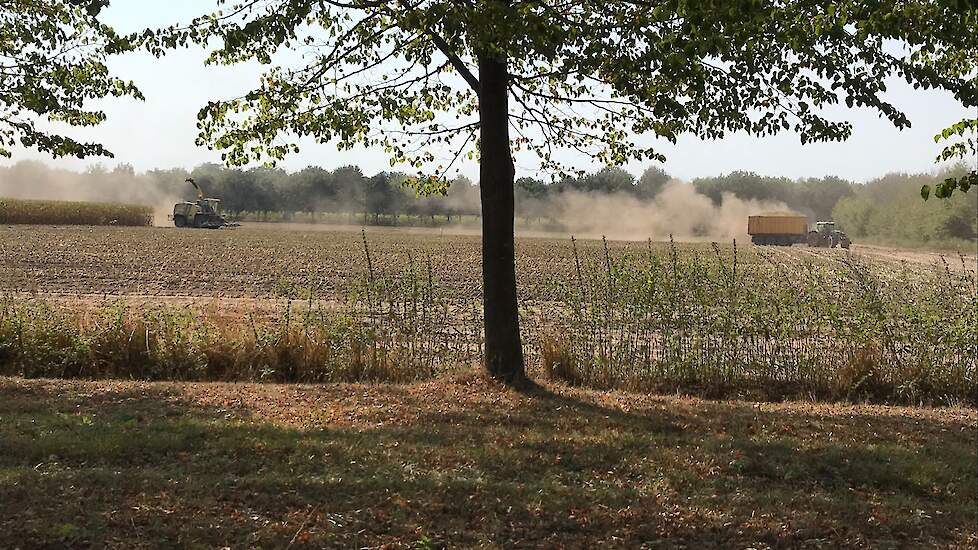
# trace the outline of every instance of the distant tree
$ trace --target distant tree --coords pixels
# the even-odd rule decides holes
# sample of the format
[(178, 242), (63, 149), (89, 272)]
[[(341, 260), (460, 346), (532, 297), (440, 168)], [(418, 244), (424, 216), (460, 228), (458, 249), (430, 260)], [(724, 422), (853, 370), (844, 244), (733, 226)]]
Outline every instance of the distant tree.
[(568, 174), (564, 174), (554, 185), (554, 193), (560, 193), (571, 190), (580, 191), (585, 191), (586, 187), (584, 181), (584, 177), (578, 177)]
[[(525, 379), (516, 284), (514, 232), (514, 147), (536, 153), (544, 166), (561, 169), (553, 149), (563, 147), (582, 152), (608, 165), (664, 157), (653, 148), (639, 145), (630, 136), (647, 133), (675, 142), (684, 133), (711, 140), (739, 131), (762, 136), (792, 129), (804, 142), (847, 139), (852, 130), (850, 123), (826, 118), (838, 102), (874, 110), (900, 128), (910, 125), (906, 115), (885, 100), (886, 78), (895, 75), (916, 86), (948, 90), (966, 107), (978, 106), (978, 81), (974, 81), (977, 6), (960, 0), (855, 1), (757, 0), (642, 2), (630, 0), (544, 2), (536, 0), (404, 0), (387, 2), (372, 0), (250, 0), (225, 12), (201, 17), (190, 25), (148, 35), (147, 44), (156, 51), (190, 40), (218, 46), (209, 59), (220, 64), (254, 60), (270, 65), (279, 49), (303, 49), (300, 66), (272, 67), (254, 90), (237, 99), (209, 103), (200, 114), (201, 141), (220, 149), (231, 164), (280, 159), (299, 147), (281, 137), (310, 136), (346, 149), (359, 145), (384, 147), (394, 162), (407, 162), (420, 169), (435, 159), (435, 146), (451, 148), (454, 159), (469, 153), (480, 160), (486, 369), (496, 379), (516, 383)], [(421, 192), (443, 192), (451, 162), (416, 181)]]
[(189, 200), (192, 196), (192, 193), (185, 181), (191, 175), (187, 170), (180, 168), (175, 168), (171, 169), (156, 169), (148, 171), (144, 175), (148, 184), (158, 195), (170, 198), (175, 196), (184, 197)]
[(586, 191), (593, 192), (607, 193), (630, 192), (634, 192), (635, 177), (620, 167), (605, 167), (598, 171), (583, 178), (583, 186)]
[(0, 0), (0, 156), (11, 157), (10, 148), (18, 144), (60, 157), (113, 156), (102, 144), (84, 143), (52, 131), (53, 125), (47, 124), (37, 125), (40, 120), (72, 126), (94, 126), (105, 120), (105, 112), (89, 107), (90, 100), (112, 96), (128, 96), (143, 99), (135, 84), (110, 76), (106, 62), (108, 55), (129, 50), (132, 46), (128, 41), (120, 39), (113, 30), (98, 19), (101, 9), (108, 4), (108, 0)]
[(332, 174), (337, 192), (336, 195), (337, 198), (338, 212), (356, 213), (365, 211), (366, 206), (365, 193), (365, 187), (366, 179), (359, 167), (353, 166), (345, 166), (335, 170)]
[(832, 176), (822, 178), (815, 178), (797, 181), (794, 185), (795, 190), (788, 201), (789, 205), (799, 210), (806, 209), (810, 211), (814, 218), (821, 220), (831, 220), (833, 209), (840, 199), (853, 195), (853, 183), (847, 180)]
[(283, 169), (279, 168), (261, 166), (253, 168), (247, 171), (248, 179), (253, 182), (253, 191), (256, 195), (256, 199), (261, 206), (260, 210), (286, 212), (286, 218), (293, 212), (298, 210), (294, 201), (295, 197), (287, 191), (286, 180), (288, 175)]
[(527, 197), (537, 198), (541, 198), (547, 194), (548, 187), (546, 183), (538, 179), (527, 177), (519, 178), (515, 183), (517, 192), (517, 193)]
[(527, 177), (523, 177), (516, 181), (515, 200), (516, 215), (526, 218), (535, 218), (547, 215), (547, 200), (550, 188), (546, 183), (541, 180)]
[(644, 171), (636, 184), (635, 193), (639, 198), (646, 199), (652, 199), (660, 192), (671, 179), (671, 176), (663, 169), (657, 166), (652, 166)]
[(135, 168), (131, 164), (127, 163), (118, 163), (113, 169), (111, 173), (132, 178), (136, 176)]
[(784, 192), (779, 193), (774, 191), (772, 186), (765, 178), (753, 172), (743, 171), (736, 171), (720, 176), (694, 179), (692, 183), (697, 192), (711, 198), (715, 204), (720, 204), (723, 194), (728, 193), (743, 199), (759, 199), (774, 200), (775, 195), (784, 196)]
[(334, 187), (331, 174), (322, 168), (310, 166), (291, 175), (287, 181), (288, 185), (286, 193), (290, 196), (288, 200), (293, 210), (312, 213), (323, 209), (323, 205), (327, 204), (335, 198), (336, 191)]
[(100, 176), (108, 173), (106, 166), (100, 162), (93, 162), (86, 167), (84, 173), (90, 175)]
[(461, 216), (465, 215), (474, 216), (480, 215), (480, 198), (479, 187), (466, 177), (462, 176), (457, 176), (449, 188), (446, 195), (445, 200), (446, 207), (452, 215)]
[[(190, 175), (200, 187), (205, 196), (212, 197), (225, 197), (224, 207), (233, 211), (249, 210), (238, 206), (251, 200), (247, 193), (240, 190), (233, 195), (228, 195), (229, 188), (228, 181), (231, 177), (232, 171), (219, 164), (209, 163), (204, 163), (193, 169)], [(194, 188), (183, 180), (171, 182), (185, 198), (192, 201), (196, 198)]]
[(365, 213), (372, 215), (376, 223), (380, 215), (394, 213), (395, 209), (395, 191), (391, 185), (391, 174), (382, 172), (366, 180), (366, 206)]

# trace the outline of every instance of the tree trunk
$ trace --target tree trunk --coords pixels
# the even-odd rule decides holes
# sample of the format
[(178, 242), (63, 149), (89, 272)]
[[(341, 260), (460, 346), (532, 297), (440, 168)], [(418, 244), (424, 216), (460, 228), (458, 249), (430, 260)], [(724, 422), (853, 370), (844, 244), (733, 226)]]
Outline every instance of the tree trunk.
[(480, 186), (482, 210), (482, 243), (485, 335), (485, 367), (493, 378), (509, 384), (520, 384), (526, 379), (520, 335), (515, 266), (514, 219), (514, 164), (510, 148), (508, 116), (508, 74), (506, 61), (484, 56), (479, 56), (480, 155)]

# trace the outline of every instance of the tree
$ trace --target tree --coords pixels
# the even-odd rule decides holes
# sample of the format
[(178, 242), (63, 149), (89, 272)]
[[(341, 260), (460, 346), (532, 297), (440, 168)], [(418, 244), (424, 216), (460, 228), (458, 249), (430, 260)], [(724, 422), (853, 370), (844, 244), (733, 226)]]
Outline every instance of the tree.
[[(944, 162), (954, 158), (975, 160), (975, 168), (956, 175), (950, 175), (936, 185), (923, 185), (920, 189), (920, 193), (924, 200), (929, 200), (932, 188), (936, 197), (948, 199), (956, 189), (965, 193), (974, 187), (978, 187), (978, 114), (972, 117), (968, 117), (946, 128), (934, 138), (937, 143), (943, 142), (947, 144), (937, 157), (936, 162)], [(973, 2), (961, 2), (960, 16), (972, 30), (972, 39), (963, 42), (953, 41), (921, 49), (917, 54), (917, 62), (935, 69), (944, 75), (975, 80), (975, 68), (978, 64), (978, 33), (973, 32), (978, 28), (978, 9)]]
[(365, 214), (372, 214), (375, 224), (378, 220), (380, 215), (393, 213), (396, 200), (395, 194), (396, 190), (391, 186), (391, 174), (385, 173), (379, 173), (367, 180), (366, 185), (366, 197)]
[(463, 216), (467, 215), (474, 216), (480, 215), (479, 202), (480, 200), (478, 188), (467, 178), (463, 176), (458, 176), (452, 183), (445, 196), (447, 207), (451, 215)]
[(753, 172), (745, 171), (734, 171), (729, 174), (716, 177), (698, 178), (692, 182), (698, 192), (711, 198), (714, 203), (718, 205), (722, 202), (724, 194), (728, 193), (745, 200), (766, 200), (783, 202), (789, 205), (796, 204), (793, 195), (797, 185), (789, 179), (782, 177), (761, 176)]
[(54, 156), (113, 156), (102, 144), (81, 142), (38, 126), (38, 121), (63, 123), (72, 126), (94, 126), (105, 120), (104, 112), (86, 107), (88, 100), (110, 96), (130, 96), (143, 99), (135, 84), (111, 76), (105, 64), (108, 55), (128, 50), (132, 44), (119, 38), (113, 30), (98, 20), (98, 15), (109, 0), (0, 0), (0, 156), (9, 157), (13, 146), (31, 147)]
[(853, 182), (834, 176), (827, 176), (822, 178), (815, 178), (793, 182), (795, 188), (794, 197), (790, 204), (795, 205), (802, 205), (811, 211), (816, 220), (828, 220), (832, 218), (832, 211), (834, 207), (841, 199), (853, 195)]
[(345, 166), (337, 169), (333, 172), (333, 176), (336, 188), (337, 203), (338, 207), (337, 212), (356, 213), (365, 211), (367, 199), (365, 186), (367, 179), (359, 168), (354, 166)]
[(515, 202), (517, 215), (526, 219), (542, 217), (548, 214), (548, 210), (546, 200), (550, 189), (546, 183), (541, 180), (527, 177), (522, 177), (515, 181)]
[(653, 199), (665, 186), (669, 182), (671, 178), (667, 172), (658, 166), (652, 166), (646, 170), (640, 177), (637, 182), (635, 192), (638, 197), (644, 199)]
[[(226, 162), (275, 161), (298, 148), (288, 136), (308, 136), (346, 148), (358, 145), (385, 147), (394, 162), (410, 163), (420, 170), (436, 163), (437, 147), (450, 148), (446, 162), (415, 180), (419, 192), (444, 192), (445, 174), (462, 155), (477, 155), (480, 163), (486, 368), (497, 379), (517, 383), (525, 378), (519, 327), (514, 251), (514, 149), (536, 153), (544, 169), (563, 170), (556, 149), (578, 151), (607, 164), (664, 157), (651, 146), (637, 146), (632, 134), (648, 134), (674, 142), (685, 133), (712, 140), (738, 130), (761, 136), (791, 130), (804, 142), (846, 139), (852, 131), (849, 122), (828, 119), (825, 108), (839, 103), (873, 109), (902, 129), (911, 122), (884, 98), (884, 78), (896, 74), (914, 85), (948, 90), (966, 106), (978, 105), (978, 83), (967, 78), (975, 65), (973, 57), (958, 56), (955, 67), (938, 61), (943, 50), (973, 52), (976, 7), (960, 0), (907, 1), (738, 0), (645, 2), (636, 0), (469, 0), (249, 0), (186, 25), (144, 35), (149, 49), (156, 52), (187, 41), (221, 41), (209, 61), (230, 64), (252, 59), (269, 65), (278, 50), (303, 50), (300, 62), (271, 67), (256, 89), (239, 98), (209, 103), (200, 113), (201, 141), (222, 150)], [(894, 53), (888, 42), (902, 41), (907, 47)]]
[(286, 181), (278, 184), (283, 187), (283, 192), (289, 195), (288, 201), (292, 210), (312, 213), (321, 208), (324, 201), (328, 198), (332, 198), (335, 194), (329, 172), (321, 168), (310, 166), (289, 176)]
[(590, 192), (614, 193), (619, 192), (630, 192), (634, 191), (635, 178), (631, 174), (619, 167), (606, 167), (593, 174), (586, 176), (583, 181), (585, 189)]

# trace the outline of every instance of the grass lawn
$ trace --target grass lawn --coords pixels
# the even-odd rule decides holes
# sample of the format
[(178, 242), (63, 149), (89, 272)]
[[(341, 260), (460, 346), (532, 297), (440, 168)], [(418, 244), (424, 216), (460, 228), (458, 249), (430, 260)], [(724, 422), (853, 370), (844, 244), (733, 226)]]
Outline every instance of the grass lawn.
[(407, 386), (363, 385), (302, 386), (237, 384), (40, 381), (0, 378), (0, 548), (139, 547), (377, 547), (396, 548), (487, 547), (765, 548), (770, 547), (974, 547), (978, 539), (975, 409), (923, 409), (871, 406), (721, 402), (572, 389), (552, 384), (526, 394), (500, 388), (473, 374), (447, 380)]

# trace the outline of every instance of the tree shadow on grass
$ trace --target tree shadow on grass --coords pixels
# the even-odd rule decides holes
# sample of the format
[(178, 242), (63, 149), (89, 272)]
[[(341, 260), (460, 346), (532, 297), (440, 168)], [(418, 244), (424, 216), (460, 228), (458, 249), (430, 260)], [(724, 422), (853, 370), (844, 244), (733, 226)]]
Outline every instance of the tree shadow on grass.
[[(201, 405), (172, 386), (141, 385), (93, 392), (83, 383), (64, 387), (0, 382), (0, 547), (166, 546), (297, 547), (411, 546), (588, 547), (684, 547), (965, 544), (975, 534), (974, 430), (926, 419), (839, 417), (826, 432), (824, 417), (798, 412), (762, 412), (744, 404), (704, 403), (631, 412), (539, 389), (502, 403), (492, 391), (461, 399), (447, 392), (424, 395), (386, 386), (372, 405), (382, 410), (385, 403), (415, 412), (404, 422), (368, 415), (351, 422), (299, 428), (273, 423), (248, 410)], [(878, 422), (872, 439), (864, 435), (866, 422)], [(918, 433), (913, 445), (897, 436)], [(214, 390), (234, 392), (235, 385)]]

